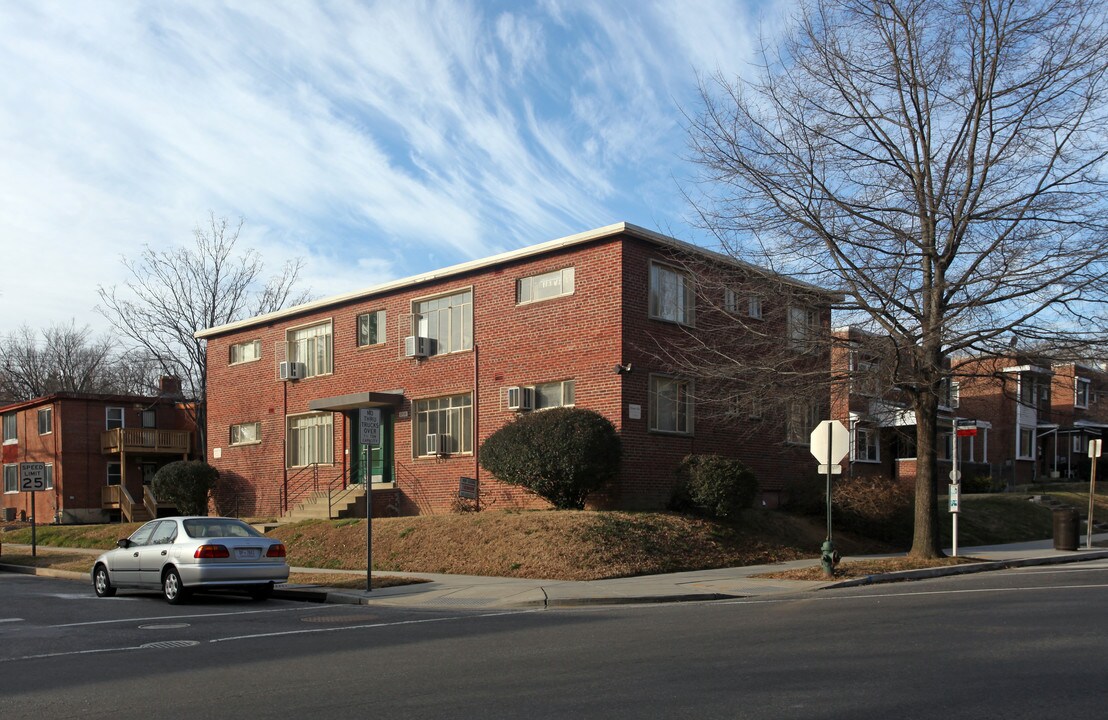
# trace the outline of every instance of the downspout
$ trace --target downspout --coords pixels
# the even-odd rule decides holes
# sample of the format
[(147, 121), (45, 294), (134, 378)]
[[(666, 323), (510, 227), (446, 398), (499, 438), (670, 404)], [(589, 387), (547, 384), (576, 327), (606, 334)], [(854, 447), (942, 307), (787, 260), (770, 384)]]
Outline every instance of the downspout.
[(282, 422), (283, 452), (280, 461), (282, 466), (283, 480), (283, 487), (281, 509), (282, 514), (288, 513), (288, 482), (287, 449), (288, 442), (287, 431), (287, 382), (282, 382)]
[(51, 430), (53, 434), (53, 450), (52, 454), (53, 470), (53, 479), (55, 499), (55, 523), (60, 525), (63, 511), (62, 495), (59, 489), (60, 485), (58, 476), (60, 467), (58, 460), (58, 447), (59, 441), (58, 436), (60, 429), (60, 423), (57, 423), (58, 427), (54, 427), (55, 418), (60, 418), (57, 413), (58, 409), (55, 403), (51, 403), (51, 421), (52, 425)]
[(473, 414), (473, 439), (474, 477), (477, 487), (476, 508), (480, 511), (480, 499), (481, 491), (480, 474), (479, 451), (480, 442), (479, 423), (480, 408), (479, 395), (479, 348), (476, 341), (473, 345), (473, 381), (474, 391)]

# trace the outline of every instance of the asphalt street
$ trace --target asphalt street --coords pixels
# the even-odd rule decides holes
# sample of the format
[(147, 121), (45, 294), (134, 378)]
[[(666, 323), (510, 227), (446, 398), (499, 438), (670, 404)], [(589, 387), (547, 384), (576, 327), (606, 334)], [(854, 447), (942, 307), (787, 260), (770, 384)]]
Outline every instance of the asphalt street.
[(1077, 718), (1102, 717), (1107, 700), (1108, 561), (1099, 561), (768, 598), (657, 605), (502, 611), (323, 605), (282, 601), (255, 603), (236, 596), (207, 596), (173, 608), (151, 594), (97, 600), (86, 583), (0, 574), (0, 694), (4, 720), (28, 718), (250, 717), (517, 718)]

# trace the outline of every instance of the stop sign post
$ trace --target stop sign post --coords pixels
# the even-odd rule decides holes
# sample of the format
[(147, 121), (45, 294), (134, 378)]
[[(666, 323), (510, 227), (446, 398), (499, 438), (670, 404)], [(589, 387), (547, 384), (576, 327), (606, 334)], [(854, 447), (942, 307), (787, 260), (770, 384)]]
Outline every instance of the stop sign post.
[(832, 517), (831, 488), (832, 474), (841, 472), (840, 462), (846, 455), (849, 450), (850, 433), (843, 424), (836, 420), (824, 420), (810, 434), (810, 451), (820, 464), (820, 469), (826, 473), (826, 493), (827, 537), (821, 549), (821, 565), (826, 576), (833, 576), (834, 568), (838, 558), (833, 546), (832, 535)]

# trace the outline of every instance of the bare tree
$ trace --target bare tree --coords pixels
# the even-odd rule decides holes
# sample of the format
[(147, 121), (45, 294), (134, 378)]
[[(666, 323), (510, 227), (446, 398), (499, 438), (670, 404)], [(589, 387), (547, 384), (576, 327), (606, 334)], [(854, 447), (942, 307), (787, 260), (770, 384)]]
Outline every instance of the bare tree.
[(181, 377), (183, 393), (192, 401), (188, 406), (197, 426), (199, 452), (206, 453), (206, 343), (194, 337), (197, 331), (307, 301), (307, 293), (293, 294), (303, 264), (299, 260), (287, 262), (277, 274), (263, 282), (264, 259), (255, 251), (236, 252), (236, 248), (243, 221), (233, 224), (226, 218), (218, 218), (212, 213), (206, 226), (194, 229), (194, 246), (157, 249), (146, 246), (137, 260), (121, 259), (132, 276), (125, 289), (98, 287), (102, 305), (98, 307), (118, 331), (157, 361), (163, 374)]
[(132, 394), (149, 388), (150, 376), (141, 374), (138, 359), (118, 351), (118, 344), (109, 336), (94, 337), (90, 327), (78, 328), (73, 320), (67, 325), (59, 324), (37, 331), (25, 325), (0, 340), (0, 398), (11, 400), (26, 400), (59, 392)]
[(702, 110), (690, 120), (691, 149), (704, 174), (696, 202), (702, 220), (733, 253), (844, 293), (839, 318), (890, 338), (893, 386), (908, 397), (915, 414), (918, 464), (913, 557), (939, 556), (936, 449), (938, 409), (952, 353), (1006, 354), (1014, 342), (1062, 352), (1104, 341), (1105, 282), (1108, 278), (1108, 233), (1104, 176), (1106, 152), (1106, 6), (1101, 0), (810, 0), (778, 47), (763, 51), (764, 62), (753, 81), (716, 76), (702, 84)]

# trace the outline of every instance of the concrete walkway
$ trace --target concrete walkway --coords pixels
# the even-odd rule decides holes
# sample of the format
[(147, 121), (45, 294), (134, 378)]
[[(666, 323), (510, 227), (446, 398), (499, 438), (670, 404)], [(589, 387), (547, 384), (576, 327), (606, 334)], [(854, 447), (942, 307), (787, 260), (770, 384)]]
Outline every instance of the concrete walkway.
[[(760, 597), (798, 593), (831, 587), (844, 587), (987, 571), (1013, 567), (1067, 563), (1108, 558), (1108, 548), (1098, 546), (1086, 551), (1082, 537), (1077, 551), (1055, 551), (1051, 540), (995, 546), (959, 548), (959, 556), (978, 558), (983, 562), (920, 570), (905, 571), (839, 581), (795, 581), (757, 578), (753, 576), (796, 568), (819, 567), (819, 559), (802, 560), (761, 566), (740, 567), (590, 581), (568, 581), (389, 572), (382, 574), (420, 578), (430, 582), (365, 591), (322, 587), (290, 586), (278, 590), (278, 596), (335, 603), (437, 608), (529, 608), (695, 601)], [(1108, 534), (1094, 535), (1094, 543), (1108, 542)], [(364, 577), (365, 572), (335, 571)], [(307, 568), (293, 568), (305, 572), (320, 572)]]
[[(367, 591), (333, 588), (320, 585), (279, 585), (274, 596), (292, 600), (347, 604), (384, 605), (423, 608), (511, 609), (699, 601), (788, 595), (833, 587), (845, 587), (987, 571), (1014, 567), (1068, 563), (1108, 558), (1108, 534), (1094, 534), (1093, 541), (1100, 546), (1086, 551), (1083, 536), (1076, 551), (1056, 551), (1051, 540), (992, 546), (959, 548), (959, 556), (978, 558), (981, 562), (920, 570), (904, 571), (847, 580), (795, 581), (757, 578), (753, 576), (796, 568), (819, 567), (819, 559), (800, 560), (769, 565), (740, 567), (589, 581), (544, 580), (383, 571), (379, 574), (416, 578), (426, 582)], [(23, 566), (4, 565), (0, 556), (0, 569), (87, 580), (83, 573), (28, 568)], [(364, 577), (366, 572), (293, 567), (294, 572)], [(28, 550), (30, 546), (10, 545)], [(75, 551), (95, 554), (101, 551)]]

